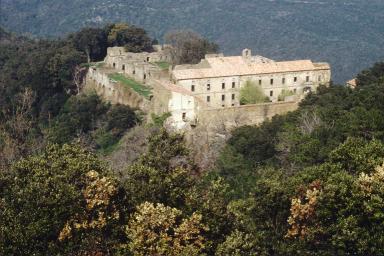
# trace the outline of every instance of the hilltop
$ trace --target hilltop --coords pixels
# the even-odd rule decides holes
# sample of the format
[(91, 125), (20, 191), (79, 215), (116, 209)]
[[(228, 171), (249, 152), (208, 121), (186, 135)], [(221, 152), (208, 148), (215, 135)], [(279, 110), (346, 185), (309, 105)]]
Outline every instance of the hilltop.
[(0, 24), (13, 31), (38, 36), (61, 36), (85, 26), (99, 26), (109, 22), (124, 21), (143, 27), (153, 36), (161, 40), (166, 31), (178, 28), (190, 28), (218, 43), (227, 55), (238, 53), (243, 48), (251, 48), (255, 53), (278, 60), (287, 59), (312, 59), (316, 61), (329, 61), (333, 68), (335, 82), (344, 82), (357, 74), (359, 70), (366, 68), (384, 57), (382, 45), (384, 45), (384, 18), (382, 14), (384, 2), (377, 0), (366, 1), (356, 0), (349, 1), (313, 0), (304, 1), (282, 0), (277, 1), (247, 0), (238, 1), (224, 0), (190, 1), (176, 1), (134, 0), (130, 1), (114, 0), (81, 0), (52, 0), (48, 1), (28, 0), (3, 0), (1, 8), (1, 20)]

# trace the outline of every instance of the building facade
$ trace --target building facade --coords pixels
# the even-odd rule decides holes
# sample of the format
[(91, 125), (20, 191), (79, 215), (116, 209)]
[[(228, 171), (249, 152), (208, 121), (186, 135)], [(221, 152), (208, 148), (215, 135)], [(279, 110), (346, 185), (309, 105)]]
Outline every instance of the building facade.
[(240, 105), (240, 89), (248, 82), (252, 82), (253, 85), (259, 86), (271, 102), (284, 101), (284, 92), (289, 92), (289, 95), (299, 98), (308, 92), (315, 91), (320, 84), (329, 85), (331, 77), (330, 66), (326, 63), (314, 63), (309, 60), (302, 60), (278, 62), (266, 58), (261, 56), (252, 56), (250, 49), (245, 49), (241, 56), (224, 57), (222, 54), (218, 55), (207, 55), (205, 59), (198, 64), (194, 65), (186, 65), (176, 66), (172, 72), (172, 79), (175, 84), (182, 87), (190, 92), (201, 100), (206, 102), (209, 107), (217, 108), (222, 107), (235, 107)]

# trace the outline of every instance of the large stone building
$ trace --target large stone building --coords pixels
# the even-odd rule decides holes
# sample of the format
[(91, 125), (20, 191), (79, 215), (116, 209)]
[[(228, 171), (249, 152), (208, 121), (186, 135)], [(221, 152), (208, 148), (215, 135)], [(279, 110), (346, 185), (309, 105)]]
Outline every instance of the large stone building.
[(299, 96), (310, 91), (315, 91), (320, 84), (329, 84), (330, 80), (330, 66), (326, 63), (314, 63), (310, 60), (304, 60), (286, 61), (280, 62), (271, 60), (261, 56), (252, 56), (250, 49), (244, 49), (242, 56), (237, 56), (225, 57), (221, 54), (217, 55), (209, 55), (197, 65), (186, 65), (176, 66), (172, 73), (172, 78), (174, 83), (190, 91), (193, 95), (206, 102), (209, 107), (231, 107), (240, 105), (240, 88), (248, 81), (252, 81), (255, 85), (260, 86), (271, 102), (277, 102), (283, 90), (289, 91), (293, 94)]
[[(189, 129), (198, 125), (208, 125), (215, 118), (222, 118), (230, 127), (234, 122), (242, 124), (256, 124), (276, 114), (281, 114), (296, 108), (298, 103), (309, 91), (315, 91), (320, 84), (329, 85), (331, 77), (330, 66), (326, 63), (315, 63), (310, 60), (276, 61), (260, 56), (252, 56), (250, 49), (243, 50), (242, 55), (226, 57), (222, 54), (209, 54), (199, 63), (195, 65), (180, 65), (168, 68), (161, 67), (160, 63), (171, 62), (170, 46), (155, 46), (155, 51), (151, 53), (135, 53), (125, 52), (123, 47), (109, 48), (103, 69), (92, 69), (87, 80), (93, 82), (98, 86), (103, 88), (102, 81), (98, 81), (99, 77), (106, 77), (99, 74), (105, 72), (117, 72), (151, 87), (153, 93), (147, 105), (151, 105), (151, 111), (156, 114), (168, 112), (172, 114), (167, 123), (176, 129)], [(249, 82), (260, 88), (269, 99), (270, 103), (257, 104), (244, 106), (240, 105), (240, 96), (241, 88)], [(107, 99), (112, 100), (114, 95), (109, 95)], [(116, 102), (122, 102), (120, 97)], [(112, 87), (111, 91), (115, 93)]]

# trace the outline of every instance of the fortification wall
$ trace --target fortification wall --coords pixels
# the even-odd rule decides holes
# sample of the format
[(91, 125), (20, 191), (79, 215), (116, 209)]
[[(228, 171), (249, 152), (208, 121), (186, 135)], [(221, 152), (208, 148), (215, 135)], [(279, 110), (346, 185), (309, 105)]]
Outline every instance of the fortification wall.
[(113, 104), (120, 104), (127, 105), (133, 108), (137, 108), (147, 112), (150, 108), (150, 102), (138, 94), (130, 88), (118, 82), (112, 81), (108, 76), (108, 72), (102, 72), (96, 69), (90, 68), (86, 78), (85, 90), (90, 91), (94, 90), (101, 97), (105, 100)]
[(210, 131), (221, 130), (230, 130), (236, 127), (246, 125), (256, 125), (261, 123), (266, 120), (271, 118), (276, 115), (281, 114), (285, 114), (288, 112), (293, 111), (297, 109), (299, 104), (296, 100), (291, 102), (285, 102), (269, 103), (249, 105), (245, 105), (241, 106), (233, 107), (210, 109), (201, 109), (198, 113), (198, 121), (199, 125), (204, 126)]

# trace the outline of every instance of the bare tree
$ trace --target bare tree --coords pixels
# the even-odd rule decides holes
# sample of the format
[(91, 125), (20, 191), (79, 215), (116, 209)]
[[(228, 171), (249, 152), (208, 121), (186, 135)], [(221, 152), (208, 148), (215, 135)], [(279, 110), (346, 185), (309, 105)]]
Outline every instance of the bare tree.
[(34, 120), (31, 109), (35, 99), (35, 93), (29, 88), (27, 88), (16, 97), (16, 102), (13, 109), (2, 109), (2, 111), (6, 121), (0, 125), (0, 167), (4, 167), (9, 163), (15, 160), (16, 156), (24, 156), (28, 154), (27, 149), (30, 148), (36, 149), (33, 145), (25, 146), (28, 141), (28, 137), (32, 129)]
[(219, 49), (218, 45), (207, 40), (197, 33), (190, 30), (177, 30), (169, 32), (165, 35), (165, 42), (173, 46), (171, 52), (172, 60), (173, 64), (195, 64), (200, 62), (200, 60), (204, 58), (205, 54), (210, 53), (216, 53)]
[(87, 69), (86, 67), (76, 66), (74, 71), (73, 80), (74, 85), (75, 83), (76, 89), (76, 94), (79, 94), (82, 89), (84, 85), (84, 80), (87, 73)]
[(301, 132), (304, 134), (311, 134), (315, 129), (323, 124), (323, 123), (321, 119), (316, 112), (305, 112), (301, 115), (300, 120), (299, 127)]

